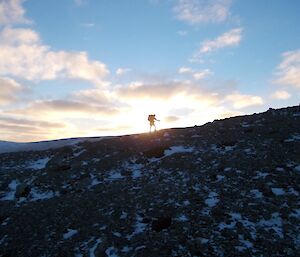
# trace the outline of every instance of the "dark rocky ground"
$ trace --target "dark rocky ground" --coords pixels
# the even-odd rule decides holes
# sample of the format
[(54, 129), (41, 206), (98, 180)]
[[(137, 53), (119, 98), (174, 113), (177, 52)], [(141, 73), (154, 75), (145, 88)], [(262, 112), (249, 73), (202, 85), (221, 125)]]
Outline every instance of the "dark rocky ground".
[(57, 256), (151, 256), (155, 257), (164, 256), (300, 256), (300, 106), (275, 110), (270, 110), (264, 113), (215, 121), (199, 127), (163, 130), (151, 135), (145, 134), (108, 138), (93, 142), (83, 142), (76, 145), (55, 149), (0, 154), (0, 256), (12, 257), (23, 256), (36, 257)]

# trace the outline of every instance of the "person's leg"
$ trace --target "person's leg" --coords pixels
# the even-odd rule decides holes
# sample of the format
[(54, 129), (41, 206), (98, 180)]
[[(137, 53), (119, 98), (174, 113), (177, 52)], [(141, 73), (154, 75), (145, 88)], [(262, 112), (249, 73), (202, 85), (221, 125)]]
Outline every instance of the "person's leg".
[(156, 132), (156, 125), (154, 123), (153, 127), (154, 125), (154, 132)]

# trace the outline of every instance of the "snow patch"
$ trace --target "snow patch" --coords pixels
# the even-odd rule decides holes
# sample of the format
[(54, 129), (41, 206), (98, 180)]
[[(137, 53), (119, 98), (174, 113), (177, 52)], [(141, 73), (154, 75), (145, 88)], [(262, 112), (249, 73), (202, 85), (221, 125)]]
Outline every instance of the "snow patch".
[(176, 146), (171, 146), (173, 147), (169, 147), (171, 148), (164, 151), (164, 157), (169, 156), (176, 153), (190, 153), (194, 151), (194, 148), (192, 147)]
[(258, 199), (263, 197), (263, 195), (258, 189), (254, 189), (249, 192), (255, 197), (253, 198), (257, 198)]
[(190, 220), (185, 216), (187, 215), (182, 214), (175, 220), (182, 222), (184, 222)]
[(116, 180), (124, 178), (124, 176), (122, 176), (122, 174), (118, 171), (114, 171), (110, 172), (108, 179), (111, 180)]
[(258, 225), (263, 227), (267, 230), (269, 231), (269, 230), (273, 229), (280, 238), (283, 238), (282, 224), (282, 220), (277, 212), (272, 214), (272, 218), (268, 220), (262, 219), (258, 224)]
[[(117, 255), (117, 249), (114, 247), (111, 247), (107, 248), (105, 252), (107, 256), (108, 257), (119, 257), (119, 255)], [(95, 256), (91, 256), (89, 257), (93, 257)]]
[(59, 194), (58, 192), (50, 191), (42, 192), (36, 188), (32, 188), (30, 192), (30, 201), (35, 201), (49, 199), (54, 197), (59, 196)]
[(78, 157), (79, 156), (83, 153), (86, 152), (86, 149), (82, 149), (82, 150), (73, 154), (74, 157)]
[(278, 196), (286, 194), (285, 193), (285, 191), (281, 188), (271, 188), (271, 189), (273, 193), (274, 194)]
[(210, 192), (207, 199), (206, 198), (205, 202), (208, 206), (212, 208), (213, 207), (219, 202), (219, 199), (217, 198), (218, 194), (214, 192)]
[(45, 157), (30, 163), (28, 163), (30, 164), (26, 167), (30, 169), (37, 170), (44, 169), (51, 158), (52, 157)]
[(72, 237), (79, 232), (76, 230), (71, 229), (67, 229), (68, 231), (68, 232), (63, 234), (63, 238), (66, 240)]
[(254, 179), (263, 178), (264, 178), (270, 174), (266, 172), (257, 171), (256, 174), (257, 174), (254, 178)]
[(291, 137), (287, 139), (284, 140), (284, 142), (291, 142), (300, 141), (300, 135), (298, 134), (294, 135), (291, 135)]
[(94, 245), (89, 249), (89, 257), (97, 257), (95, 255), (95, 251), (100, 243), (102, 242), (102, 240), (98, 238), (97, 240), (96, 238), (96, 241)]
[(3, 200), (13, 201), (15, 199), (15, 195), (17, 187), (20, 183), (18, 180), (13, 180), (9, 183), (8, 187), (10, 191), (5, 193), (0, 199), (0, 200), (4, 201)]

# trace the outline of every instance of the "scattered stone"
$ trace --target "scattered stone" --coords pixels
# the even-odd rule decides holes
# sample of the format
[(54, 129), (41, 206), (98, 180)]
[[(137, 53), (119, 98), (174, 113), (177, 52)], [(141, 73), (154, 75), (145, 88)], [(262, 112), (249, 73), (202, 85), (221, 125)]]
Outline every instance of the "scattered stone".
[(17, 198), (23, 197), (27, 197), (29, 194), (31, 190), (30, 186), (26, 184), (21, 184), (19, 185), (18, 185), (16, 189), (15, 196)]
[(168, 229), (170, 227), (172, 220), (172, 218), (168, 216), (164, 216), (160, 217), (152, 221), (152, 223), (151, 228), (157, 232), (159, 232), (163, 230), (164, 229)]

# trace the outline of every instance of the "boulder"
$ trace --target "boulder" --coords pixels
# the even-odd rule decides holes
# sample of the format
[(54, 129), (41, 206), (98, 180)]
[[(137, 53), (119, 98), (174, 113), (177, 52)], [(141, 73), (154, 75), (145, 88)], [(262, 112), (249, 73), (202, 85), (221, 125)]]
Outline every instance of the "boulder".
[(30, 185), (25, 184), (21, 184), (19, 185), (18, 185), (16, 189), (15, 196), (17, 198), (23, 197), (27, 197), (29, 194), (31, 190), (32, 189), (28, 186)]
[(158, 218), (157, 219), (152, 221), (152, 223), (151, 227), (154, 231), (159, 232), (164, 229), (168, 229), (170, 226), (172, 221), (171, 217), (167, 216), (163, 216)]

